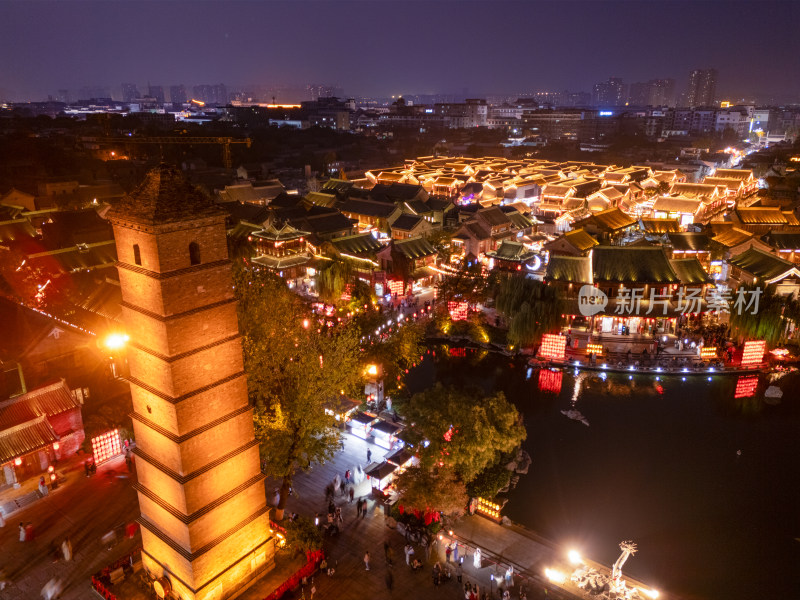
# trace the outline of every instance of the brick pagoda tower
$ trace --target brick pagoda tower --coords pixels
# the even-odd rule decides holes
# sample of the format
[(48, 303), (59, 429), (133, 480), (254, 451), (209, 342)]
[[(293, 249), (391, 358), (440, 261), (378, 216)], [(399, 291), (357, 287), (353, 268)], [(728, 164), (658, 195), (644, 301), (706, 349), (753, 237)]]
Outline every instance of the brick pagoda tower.
[(166, 577), (177, 596), (185, 600), (222, 600), (234, 596), (274, 564), (274, 547), (247, 390), (227, 246), (223, 212), (207, 196), (192, 186), (176, 168), (162, 165), (148, 174), (144, 182), (110, 211), (116, 242), (124, 321), (129, 337), (129, 358), (136, 450), (144, 566), (156, 578)]

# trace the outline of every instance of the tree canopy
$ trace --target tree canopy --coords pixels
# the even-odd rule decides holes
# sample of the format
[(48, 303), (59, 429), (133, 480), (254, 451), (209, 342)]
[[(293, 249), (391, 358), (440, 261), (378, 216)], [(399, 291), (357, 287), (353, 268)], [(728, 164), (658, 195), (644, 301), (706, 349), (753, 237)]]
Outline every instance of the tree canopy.
[(514, 405), (507, 401), (502, 391), (486, 397), (479, 389), (459, 389), (437, 385), (400, 403), (399, 412), (406, 418), (408, 439), (419, 451), (421, 466), (425, 468), (451, 468), (464, 483), (469, 483), (483, 470), (496, 464), (503, 454), (515, 450), (526, 437), (526, 433), (521, 416)]
[(464, 484), (450, 468), (440, 468), (430, 469), (422, 467), (410, 467), (395, 479), (394, 484), (401, 498), (402, 504), (410, 509), (415, 509), (421, 512), (438, 511), (450, 516), (459, 516), (463, 513), (467, 503), (467, 492)]
[(254, 415), (255, 431), (269, 474), (283, 481), (278, 510), (282, 513), (294, 473), (299, 469), (307, 469), (311, 464), (329, 459), (341, 448), (340, 431), (333, 416), (325, 413), (325, 408), (337, 402), (341, 395), (355, 395), (360, 383), (360, 353), (358, 335), (352, 329), (340, 326), (317, 332), (317, 328), (308, 326), (314, 317), (300, 298), (288, 289), (282, 280), (265, 270), (246, 269), (241, 265), (234, 269), (234, 278), (250, 399), (255, 407)]
[(509, 325), (508, 341), (521, 346), (529, 346), (538, 342), (543, 334), (557, 330), (561, 321), (562, 307), (556, 289), (539, 281), (514, 274), (502, 278), (498, 285), (496, 299), (496, 309), (508, 319)]

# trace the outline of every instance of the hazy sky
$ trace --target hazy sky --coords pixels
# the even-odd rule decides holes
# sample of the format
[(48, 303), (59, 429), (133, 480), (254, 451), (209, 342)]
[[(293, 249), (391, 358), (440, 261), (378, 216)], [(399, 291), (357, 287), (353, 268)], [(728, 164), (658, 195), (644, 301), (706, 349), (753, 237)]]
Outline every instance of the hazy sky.
[(540, 2), (435, 0), (421, 1), (208, 1), (77, 1), (45, 2), (0, 0), (0, 94), (37, 99), (60, 88), (74, 89), (100, 84), (118, 91), (121, 81), (157, 85), (212, 83), (304, 86), (309, 83), (336, 83), (350, 95), (380, 95), (447, 92), (506, 93), (540, 90), (590, 90), (592, 84), (616, 75), (628, 82), (674, 76), (681, 90), (691, 68), (717, 67), (720, 93), (800, 93), (800, 1), (657, 0)]

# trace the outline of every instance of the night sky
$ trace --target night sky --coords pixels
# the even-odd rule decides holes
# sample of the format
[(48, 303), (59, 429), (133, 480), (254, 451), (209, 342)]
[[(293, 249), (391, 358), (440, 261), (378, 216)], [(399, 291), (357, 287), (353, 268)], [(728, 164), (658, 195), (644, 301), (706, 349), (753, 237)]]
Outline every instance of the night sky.
[(171, 2), (38, 2), (0, 1), (0, 98), (39, 100), (61, 88), (75, 89), (92, 85), (106, 85), (118, 96), (121, 82), (135, 82), (142, 91), (148, 82), (155, 85), (225, 83), (231, 88), (248, 84), (300, 87), (310, 83), (335, 83), (349, 95), (374, 95), (442, 93), (505, 94), (544, 90), (590, 91), (592, 84), (616, 75), (628, 82), (673, 76), (682, 92), (690, 69), (714, 67), (719, 71), (718, 94), (800, 96), (800, 1), (691, 1), (563, 2), (447, 1), (407, 2), (371, 1), (220, 2), (179, 0)]

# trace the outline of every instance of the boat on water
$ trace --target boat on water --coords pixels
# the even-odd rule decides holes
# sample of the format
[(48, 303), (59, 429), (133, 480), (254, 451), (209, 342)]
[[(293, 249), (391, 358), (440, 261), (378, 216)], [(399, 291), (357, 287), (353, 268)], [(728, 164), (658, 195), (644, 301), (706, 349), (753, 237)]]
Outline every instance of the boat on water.
[(567, 411), (563, 410), (559, 412), (562, 414), (573, 420), (578, 421), (582, 423), (587, 426), (589, 426), (589, 422), (581, 412), (577, 410), (572, 409)]

